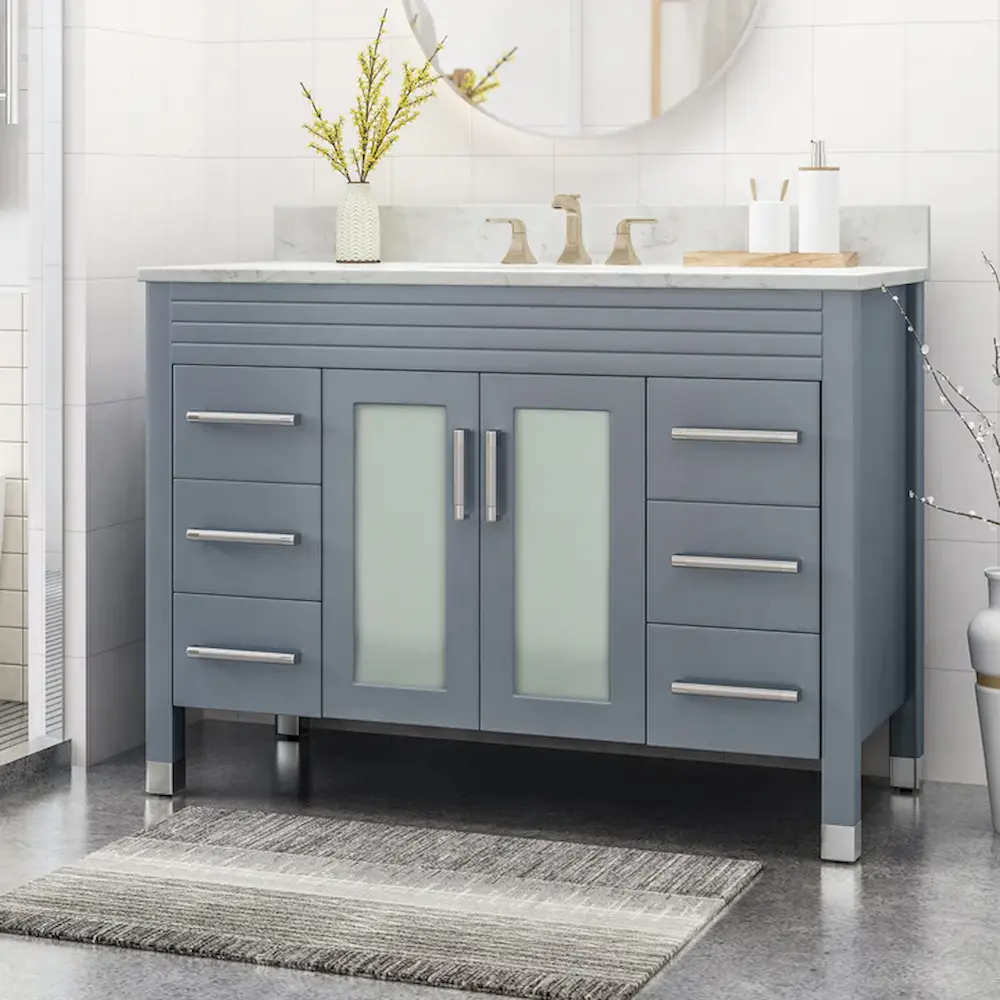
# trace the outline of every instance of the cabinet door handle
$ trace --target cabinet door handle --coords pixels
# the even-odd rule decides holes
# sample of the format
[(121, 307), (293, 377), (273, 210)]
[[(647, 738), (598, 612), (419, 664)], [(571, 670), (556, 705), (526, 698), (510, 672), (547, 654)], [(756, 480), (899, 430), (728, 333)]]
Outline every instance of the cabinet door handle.
[(790, 688), (768, 688), (751, 686), (682, 681), (676, 681), (671, 683), (671, 693), (679, 695), (786, 703), (798, 703), (801, 699), (801, 690)]
[(241, 662), (267, 664), (281, 666), (293, 666), (299, 662), (299, 653), (264, 651), (198, 646), (192, 645), (186, 648), (186, 654), (188, 658), (193, 659), (232, 662)]
[(226, 411), (186, 411), (186, 421), (192, 423), (255, 426), (262, 426), (289, 427), (298, 425), (300, 421), (300, 414), (283, 413), (232, 412)]
[(295, 533), (277, 533), (242, 531), (194, 528), (187, 528), (186, 533), (186, 539), (194, 541), (255, 545), (286, 546), (294, 546), (299, 544), (299, 535)]
[(467, 479), (467, 451), (468, 431), (464, 429), (454, 429), (453, 434), (453, 520), (458, 521), (464, 521), (468, 515), (466, 507), (468, 494)]
[(494, 523), (499, 520), (498, 491), (498, 448), (499, 432), (495, 430), (487, 430), (484, 436), (485, 465), (484, 474), (484, 490), (485, 522)]
[(680, 441), (738, 443), (795, 445), (801, 443), (801, 431), (783, 431), (693, 427), (673, 427), (671, 433), (672, 439)]
[(677, 568), (775, 573), (798, 574), (801, 569), (801, 560), (787, 560), (713, 556), (676, 554), (671, 557), (671, 565)]

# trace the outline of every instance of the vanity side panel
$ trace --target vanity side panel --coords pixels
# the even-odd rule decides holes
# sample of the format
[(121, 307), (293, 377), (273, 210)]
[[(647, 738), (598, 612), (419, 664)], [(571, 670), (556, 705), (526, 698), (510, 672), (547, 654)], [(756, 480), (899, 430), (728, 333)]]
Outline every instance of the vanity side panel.
[[(907, 701), (893, 718), (890, 740), (890, 753), (893, 758), (907, 758), (919, 761), (924, 752), (924, 505), (907, 497), (907, 610)], [(919, 496), (924, 495), (924, 392), (926, 377), (923, 357), (914, 338), (908, 335), (906, 368), (908, 384), (907, 404), (908, 424), (907, 450), (908, 470), (907, 488)], [(905, 290), (908, 313), (921, 340), (925, 338), (923, 285), (910, 285)], [(920, 778), (915, 768), (909, 784), (919, 788)]]
[[(859, 376), (859, 437), (860, 573), (858, 578), (860, 611), (859, 684), (861, 737), (866, 738), (905, 702), (907, 694), (907, 579), (909, 506), (908, 479), (907, 332), (892, 298), (876, 289), (861, 294), (861, 328)], [(905, 296), (905, 289), (898, 288), (892, 293)]]
[(184, 709), (174, 708), (171, 653), (172, 645), (172, 435), (171, 424), (172, 400), (169, 317), (171, 285), (151, 282), (147, 287), (147, 423), (145, 544), (146, 548), (146, 760), (170, 765), (184, 758)]

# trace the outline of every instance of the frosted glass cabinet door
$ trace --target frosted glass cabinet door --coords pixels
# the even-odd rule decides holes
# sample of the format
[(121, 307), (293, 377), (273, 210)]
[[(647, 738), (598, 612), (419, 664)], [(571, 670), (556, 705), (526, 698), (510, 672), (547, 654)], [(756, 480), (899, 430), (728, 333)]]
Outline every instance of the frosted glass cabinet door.
[[(482, 730), (640, 743), (645, 741), (644, 568), (645, 452), (644, 443), (644, 380), (636, 378), (482, 375), (480, 429), (484, 440), (483, 521), (481, 528), (482, 641), (481, 724)], [(493, 482), (496, 486), (496, 515), (489, 514)]]
[(409, 372), (325, 371), (323, 384), (324, 652), (323, 701), (325, 717), (478, 729), (479, 699), (478, 521), (474, 483), (477, 469), (478, 383), (477, 375)]

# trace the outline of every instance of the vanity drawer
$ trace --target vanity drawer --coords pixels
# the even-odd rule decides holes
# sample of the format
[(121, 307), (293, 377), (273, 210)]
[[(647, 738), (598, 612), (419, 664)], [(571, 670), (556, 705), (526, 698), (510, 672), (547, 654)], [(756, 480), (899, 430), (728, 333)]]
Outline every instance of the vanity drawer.
[(817, 635), (744, 630), (652, 625), (647, 630), (647, 741), (650, 745), (698, 750), (816, 759), (820, 757), (820, 641)]
[(820, 631), (820, 525), (818, 508), (805, 508), (665, 502), (650, 502), (647, 506), (647, 621), (658, 623), (809, 632)]
[(321, 703), (321, 606), (314, 603), (184, 595), (174, 596), (173, 651), (174, 705), (190, 707), (308, 716), (319, 716)]
[(648, 380), (647, 427), (648, 496), (653, 499), (801, 506), (819, 506), (820, 489), (820, 383), (724, 379), (656, 378)]
[(318, 484), (321, 480), (321, 375), (317, 370), (238, 367), (174, 366), (173, 467), (176, 478)]
[(174, 564), (174, 592), (311, 600), (321, 599), (321, 487), (307, 486), (195, 481), (182, 480), (174, 482), (173, 558)]

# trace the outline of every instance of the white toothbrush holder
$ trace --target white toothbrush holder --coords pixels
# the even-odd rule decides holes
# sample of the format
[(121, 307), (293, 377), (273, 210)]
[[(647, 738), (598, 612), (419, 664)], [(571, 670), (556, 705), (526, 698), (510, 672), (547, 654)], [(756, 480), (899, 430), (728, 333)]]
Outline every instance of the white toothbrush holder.
[(778, 254), (791, 252), (791, 205), (785, 201), (755, 201), (749, 203), (748, 234), (748, 251), (752, 253), (771, 253)]

